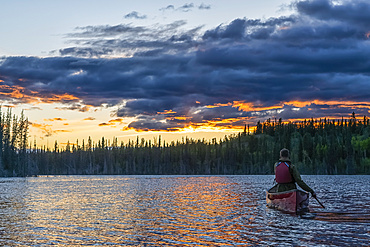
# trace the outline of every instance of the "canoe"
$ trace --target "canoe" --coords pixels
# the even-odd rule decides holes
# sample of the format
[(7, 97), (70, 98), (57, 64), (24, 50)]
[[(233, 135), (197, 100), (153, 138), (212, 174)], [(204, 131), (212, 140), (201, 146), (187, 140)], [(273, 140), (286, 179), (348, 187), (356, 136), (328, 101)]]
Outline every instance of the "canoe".
[(277, 185), (276, 185), (266, 192), (266, 198), (267, 206), (271, 208), (277, 209), (286, 212), (299, 214), (308, 212), (309, 210), (308, 206), (309, 202), (309, 195), (307, 192), (297, 189), (281, 192), (277, 192)]

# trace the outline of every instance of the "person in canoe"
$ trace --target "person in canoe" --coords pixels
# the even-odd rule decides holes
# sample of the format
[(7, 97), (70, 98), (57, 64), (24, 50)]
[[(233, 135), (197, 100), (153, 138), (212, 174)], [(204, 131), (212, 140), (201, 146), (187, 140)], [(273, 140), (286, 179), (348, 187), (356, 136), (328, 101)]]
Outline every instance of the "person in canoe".
[(275, 174), (275, 180), (278, 184), (277, 185), (277, 192), (281, 192), (290, 190), (297, 189), (296, 183), (304, 190), (310, 193), (316, 199), (316, 194), (313, 189), (310, 188), (302, 179), (299, 172), (295, 166), (291, 163), (290, 158), (290, 153), (288, 149), (285, 148), (280, 151), (280, 158), (278, 162), (274, 164)]

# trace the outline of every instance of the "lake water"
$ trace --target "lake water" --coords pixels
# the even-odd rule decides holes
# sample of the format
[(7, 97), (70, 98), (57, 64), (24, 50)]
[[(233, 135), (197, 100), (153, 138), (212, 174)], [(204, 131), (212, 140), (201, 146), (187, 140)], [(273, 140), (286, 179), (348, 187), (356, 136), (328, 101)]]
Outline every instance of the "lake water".
[(269, 246), (369, 246), (370, 232), (370, 176), (303, 176), (304, 180), (315, 189), (326, 209), (321, 208), (315, 200), (310, 201), (311, 211), (317, 216), (313, 219), (304, 219), (297, 216), (283, 213), (266, 207), (265, 190), (272, 186), (273, 176), (56, 176), (52, 177), (20, 178), (0, 178), (0, 246), (45, 246), (49, 245), (82, 246), (86, 245), (105, 246)]

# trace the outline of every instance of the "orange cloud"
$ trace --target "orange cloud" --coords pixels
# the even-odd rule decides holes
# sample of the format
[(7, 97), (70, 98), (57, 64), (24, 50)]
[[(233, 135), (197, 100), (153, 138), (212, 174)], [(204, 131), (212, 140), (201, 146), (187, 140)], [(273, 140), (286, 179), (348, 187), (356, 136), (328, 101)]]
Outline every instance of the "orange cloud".
[(288, 26), (282, 26), (284, 27), (280, 27), (279, 30), (286, 30), (291, 28)]
[(17, 106), (13, 105), (3, 105), (4, 107), (11, 108), (15, 108)]
[(215, 108), (220, 107), (231, 106), (232, 104), (233, 103), (220, 104), (222, 103), (217, 103), (217, 104), (205, 106), (208, 108)]
[(185, 121), (191, 118), (189, 117), (184, 116), (180, 116), (178, 117), (174, 117), (174, 119), (178, 120), (182, 120)]
[(232, 118), (222, 119), (210, 120), (206, 122), (200, 123), (192, 123), (191, 122), (190, 127), (197, 128), (202, 128), (216, 130), (233, 130), (238, 131), (244, 128), (244, 124), (241, 124), (235, 125), (235, 123), (244, 123), (251, 118), (247, 117), (241, 117), (239, 118)]
[(252, 111), (257, 111), (272, 110), (281, 109), (285, 106), (283, 105), (288, 105), (299, 108), (306, 107), (312, 105), (325, 105), (334, 106), (338, 108), (342, 108), (361, 107), (370, 109), (370, 102), (366, 102), (344, 101), (327, 101), (319, 100), (303, 101), (299, 101), (298, 100), (294, 101), (280, 102), (279, 104), (271, 106), (264, 106), (254, 105), (253, 103), (240, 101), (234, 101), (233, 103), (233, 107), (237, 107), (239, 110), (247, 112)]
[(97, 119), (93, 117), (89, 117), (82, 120), (86, 121), (90, 121), (95, 120)]
[(0, 85), (0, 95), (5, 96), (10, 98), (21, 99), (25, 99), (30, 100), (31, 97), (27, 95), (24, 94), (25, 89), (23, 87), (17, 86)]
[(74, 101), (79, 100), (79, 98), (70, 94), (65, 93), (61, 95), (53, 94), (51, 97), (47, 98), (41, 98), (42, 102), (47, 103), (61, 102), (66, 101)]
[(121, 118), (117, 118), (115, 119), (109, 120), (109, 123), (122, 123), (123, 121), (123, 119)]
[(44, 119), (44, 121), (64, 121), (68, 119), (58, 118), (53, 118), (51, 119)]
[(366, 102), (346, 101), (326, 101), (318, 100), (314, 100), (312, 101), (292, 101), (284, 103), (287, 105), (291, 105), (297, 107), (304, 107), (309, 106), (314, 104), (319, 106), (322, 105), (326, 105), (331, 106), (337, 108), (360, 108), (358, 107), (370, 109), (370, 102)]
[(31, 123), (30, 122), (31, 127), (33, 127), (39, 129), (43, 132), (45, 137), (49, 137), (55, 134), (65, 132), (72, 132), (68, 130), (54, 130), (50, 127), (53, 125), (47, 124)]
[[(252, 103), (252, 102), (236, 101), (224, 104), (217, 104), (206, 106), (208, 108), (213, 108), (229, 106), (237, 108), (241, 111), (252, 112), (275, 110), (283, 110), (287, 105), (297, 109), (305, 107), (309, 108), (311, 107), (317, 109), (321, 108), (325, 110), (328, 108), (347, 108), (355, 110), (357, 108), (370, 109), (370, 102), (341, 101), (337, 100), (325, 101), (316, 99), (311, 101), (301, 101), (297, 100), (291, 101), (281, 102), (275, 105), (269, 106), (260, 105)], [(225, 119), (221, 118), (215, 118), (211, 120), (199, 122), (192, 122), (192, 117), (182, 116), (169, 116), (164, 118), (168, 121), (183, 120), (184, 122), (178, 124), (178, 128), (175, 124), (175, 127), (160, 130), (158, 129), (134, 129), (139, 132), (148, 131), (166, 131), (164, 132), (195, 130), (210, 130), (215, 131), (219, 130), (242, 131), (245, 124), (249, 124), (254, 125), (256, 120), (256, 116), (249, 117), (243, 116)], [(304, 121), (304, 119), (284, 119), (284, 122), (295, 122)], [(326, 120), (331, 120), (338, 119), (338, 116), (326, 116)], [(135, 128), (129, 127), (124, 127), (122, 131), (132, 130)], [(251, 126), (249, 131), (253, 131), (255, 127)]]
[(191, 117), (182, 116), (178, 116), (174, 117), (170, 116), (165, 118), (167, 120), (178, 120), (185, 121), (191, 119)]
[(109, 126), (116, 125), (114, 123), (101, 123), (97, 126)]
[(111, 126), (116, 127), (116, 124), (120, 124), (124, 121), (123, 120), (122, 118), (118, 118), (110, 120), (109, 119), (108, 123), (100, 123), (99, 126)]
[(178, 113), (172, 110), (166, 110), (163, 112), (157, 112), (157, 114), (161, 115), (172, 114)]
[(53, 125), (45, 124), (31, 123), (30, 123), (32, 127), (38, 128), (42, 128), (51, 126)]
[(120, 130), (125, 131), (134, 130), (134, 128), (126, 126), (124, 127)]
[(232, 104), (233, 107), (237, 108), (241, 111), (249, 112), (250, 111), (259, 111), (272, 110), (279, 109), (283, 108), (284, 104), (280, 104), (275, 106), (264, 106), (254, 105), (253, 103), (240, 101), (234, 101)]
[(47, 103), (64, 102), (75, 101), (79, 100), (79, 98), (70, 94), (65, 93), (60, 95), (56, 94), (47, 95), (43, 95), (40, 93), (36, 91), (29, 90), (23, 87), (19, 86), (0, 85), (0, 96), (26, 103)]

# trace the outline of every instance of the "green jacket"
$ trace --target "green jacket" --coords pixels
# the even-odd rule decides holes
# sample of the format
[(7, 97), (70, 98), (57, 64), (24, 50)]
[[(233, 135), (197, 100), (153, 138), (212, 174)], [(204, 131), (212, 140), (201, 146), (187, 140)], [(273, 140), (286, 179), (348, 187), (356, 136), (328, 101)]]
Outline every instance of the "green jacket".
[[(282, 158), (278, 160), (280, 161), (278, 162), (284, 162), (288, 161), (290, 163), (289, 170), (292, 176), (294, 181), (293, 183), (283, 184), (278, 184), (278, 192), (286, 191), (290, 190), (295, 189), (297, 188), (296, 183), (304, 190), (311, 193), (315, 192), (302, 180), (302, 179), (299, 172), (296, 167), (292, 164), (289, 158)], [(274, 166), (274, 171), (278, 163), (277, 161)]]

